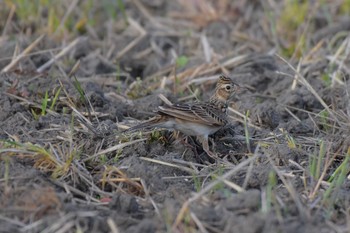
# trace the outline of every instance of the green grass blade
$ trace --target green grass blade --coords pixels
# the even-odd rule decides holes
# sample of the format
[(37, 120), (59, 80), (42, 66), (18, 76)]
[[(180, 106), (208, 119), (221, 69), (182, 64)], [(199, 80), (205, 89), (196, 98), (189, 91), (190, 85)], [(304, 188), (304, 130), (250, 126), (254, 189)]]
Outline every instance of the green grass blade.
[[(337, 190), (339, 190), (341, 186), (344, 182), (349, 171), (350, 151), (350, 147), (349, 147), (345, 158), (343, 162), (340, 165), (335, 171), (329, 180), (331, 180), (330, 186), (328, 188), (325, 192), (323, 196), (323, 203), (328, 202), (329, 204), (329, 200), (330, 198), (334, 200), (337, 192)], [(332, 193), (334, 194), (332, 198), (331, 197)]]
[(84, 102), (86, 101), (85, 94), (85, 93), (80, 83), (76, 77), (77, 76), (74, 76), (74, 80), (73, 84), (75, 88), (78, 92), (80, 96), (81, 100), (85, 101)]
[(50, 110), (53, 110), (58, 98), (62, 87), (60, 87), (55, 94), (54, 99), (52, 101), (50, 108)]
[(245, 135), (245, 139), (247, 146), (249, 152), (251, 153), (251, 149), (249, 148), (251, 148), (250, 144), (249, 135), (248, 125), (249, 109), (246, 113), (246, 114), (244, 118), (244, 127)]
[(117, 0), (117, 4), (120, 11), (122, 12), (123, 18), (126, 24), (128, 24), (128, 20), (125, 9), (125, 5), (123, 1), (124, 0)]
[(48, 102), (48, 91), (46, 91), (45, 94), (44, 98), (42, 102), (41, 114), (42, 116), (46, 115), (47, 106)]
[(326, 153), (324, 141), (321, 141), (320, 146), (319, 153), (318, 155), (316, 168), (315, 175), (315, 179), (319, 179), (321, 172), (321, 168), (324, 157)]
[(336, 169), (327, 181), (329, 182), (333, 182), (334, 180), (337, 176), (342, 170), (343, 166), (344, 166), (348, 163), (350, 155), (350, 147), (347, 152), (346, 158), (345, 159), (341, 165)]

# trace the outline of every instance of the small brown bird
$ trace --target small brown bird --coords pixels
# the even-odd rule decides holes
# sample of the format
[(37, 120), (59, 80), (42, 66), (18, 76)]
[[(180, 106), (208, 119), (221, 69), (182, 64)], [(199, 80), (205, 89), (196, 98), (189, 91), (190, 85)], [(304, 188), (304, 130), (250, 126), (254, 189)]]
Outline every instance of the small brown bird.
[(197, 102), (189, 104), (183, 104), (183, 103), (166, 106), (159, 106), (156, 116), (140, 124), (128, 129), (127, 132), (143, 129), (156, 128), (164, 128), (172, 130), (177, 130), (189, 136), (196, 136), (201, 143), (204, 150), (210, 157), (216, 157), (215, 153), (209, 151), (208, 136), (214, 133), (227, 124), (227, 112), (228, 102), (238, 89), (240, 87), (228, 77), (221, 74), (216, 85), (215, 92), (207, 102)]

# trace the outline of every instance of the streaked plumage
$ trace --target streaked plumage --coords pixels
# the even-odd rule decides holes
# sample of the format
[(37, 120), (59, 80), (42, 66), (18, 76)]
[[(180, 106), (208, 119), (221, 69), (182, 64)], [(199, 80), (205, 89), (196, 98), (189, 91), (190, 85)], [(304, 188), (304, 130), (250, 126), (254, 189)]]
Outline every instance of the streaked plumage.
[(216, 87), (215, 92), (208, 102), (197, 102), (190, 104), (176, 104), (168, 106), (160, 106), (157, 111), (158, 115), (142, 123), (127, 130), (128, 131), (132, 131), (149, 128), (165, 128), (179, 131), (189, 136), (197, 136), (198, 140), (202, 143), (203, 148), (210, 157), (215, 157), (215, 154), (209, 150), (208, 140), (208, 136), (214, 133), (227, 124), (227, 104), (229, 100), (234, 94), (238, 87), (230, 78), (224, 75), (221, 75), (218, 80)]

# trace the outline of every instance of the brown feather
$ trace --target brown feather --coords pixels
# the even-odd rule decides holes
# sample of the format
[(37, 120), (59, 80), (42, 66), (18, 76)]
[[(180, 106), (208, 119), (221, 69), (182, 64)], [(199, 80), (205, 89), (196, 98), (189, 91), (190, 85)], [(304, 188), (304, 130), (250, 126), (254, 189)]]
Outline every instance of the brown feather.
[(226, 119), (226, 115), (222, 112), (217, 110), (217, 107), (213, 106), (209, 103), (196, 103), (192, 105), (186, 104), (178, 104), (167, 107), (159, 107), (158, 112), (163, 115), (173, 117), (192, 122), (200, 123), (205, 125), (214, 126), (221, 126), (227, 123)]
[(167, 120), (166, 116), (158, 115), (154, 117), (153, 117), (146, 121), (142, 123), (135, 126), (131, 127), (128, 129), (123, 131), (124, 133), (128, 133), (139, 130), (144, 129), (149, 129), (154, 128), (161, 124), (163, 122)]

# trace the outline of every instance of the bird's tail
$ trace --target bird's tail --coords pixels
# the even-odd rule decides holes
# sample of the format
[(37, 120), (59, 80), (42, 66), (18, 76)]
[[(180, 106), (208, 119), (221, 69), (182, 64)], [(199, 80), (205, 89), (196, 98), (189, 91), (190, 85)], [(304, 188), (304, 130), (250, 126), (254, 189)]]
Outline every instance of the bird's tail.
[(146, 121), (123, 131), (123, 133), (131, 133), (139, 130), (143, 130), (152, 129), (157, 127), (160, 126), (163, 119), (163, 116), (156, 116)]

